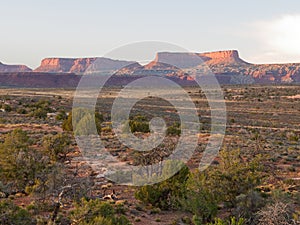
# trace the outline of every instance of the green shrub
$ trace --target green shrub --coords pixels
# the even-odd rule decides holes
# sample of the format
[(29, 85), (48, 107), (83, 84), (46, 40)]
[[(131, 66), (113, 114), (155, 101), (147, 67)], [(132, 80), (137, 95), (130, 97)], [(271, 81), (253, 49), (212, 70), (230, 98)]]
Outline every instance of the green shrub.
[[(102, 115), (97, 112), (95, 112), (92, 110), (81, 108), (76, 108), (78, 109), (73, 109), (73, 111), (69, 113), (68, 117), (65, 119), (62, 125), (63, 130), (68, 131), (73, 131), (75, 135), (85, 135), (94, 134), (94, 121), (95, 123), (96, 129), (99, 134), (101, 131), (101, 124), (104, 120)], [(75, 125), (75, 130), (73, 130), (73, 125)], [(93, 118), (94, 115), (94, 120)]]
[(33, 219), (28, 211), (19, 207), (9, 200), (1, 200), (0, 203), (0, 224), (5, 225), (35, 225), (36, 223), (37, 222)]
[(187, 189), (185, 198), (182, 201), (185, 209), (193, 213), (203, 223), (211, 222), (213, 218), (217, 215), (218, 210), (218, 206), (221, 202), (230, 207), (240, 207), (241, 210), (245, 210), (245, 216), (251, 217), (260, 206), (259, 198), (256, 194), (250, 195), (260, 183), (260, 180), (262, 176), (261, 171), (261, 165), (259, 156), (248, 162), (244, 162), (240, 154), (239, 150), (234, 150), (232, 151), (223, 151), (220, 155), (220, 164), (217, 165), (208, 169), (204, 172), (197, 172), (190, 174), (187, 184)]
[(129, 126), (132, 133), (137, 132), (148, 133), (150, 132), (149, 123), (146, 118), (146, 117), (139, 115), (136, 116), (129, 120)]
[(27, 113), (26, 109), (22, 108), (18, 108), (17, 111), (18, 114), (27, 114)]
[(67, 134), (61, 133), (54, 135), (48, 135), (43, 138), (43, 146), (46, 153), (49, 157), (51, 160), (56, 161), (60, 159), (65, 159), (67, 154), (70, 152), (70, 138)]
[(242, 194), (246, 194), (255, 189), (261, 182), (262, 176), (263, 166), (261, 162), (261, 157), (262, 156), (258, 155), (250, 161), (244, 161), (241, 156), (239, 149), (235, 150), (230, 151), (224, 150), (220, 153), (220, 164), (216, 167), (210, 170), (210, 181), (213, 186), (213, 188), (219, 196), (222, 196), (222, 200), (229, 204), (232, 207), (236, 206), (237, 202), (237, 196)]
[(5, 184), (10, 184), (16, 190), (23, 191), (28, 183), (34, 180), (35, 176), (43, 167), (42, 155), (36, 150), (31, 148), (30, 147), (31, 142), (26, 132), (20, 129), (16, 129), (9, 133), (4, 136), (4, 143), (0, 143), (0, 175), (1, 181)]
[(242, 194), (236, 197), (236, 201), (237, 201), (235, 209), (233, 210), (233, 214), (237, 217), (241, 217), (246, 219), (250, 222), (251, 221), (252, 223), (255, 219), (255, 213), (260, 210), (260, 208), (264, 206), (265, 202), (265, 200), (262, 195), (262, 194), (256, 191), (252, 190), (248, 193)]
[(186, 182), (189, 172), (188, 166), (184, 166), (183, 168), (172, 177), (160, 183), (152, 185), (143, 186), (138, 189), (135, 194), (136, 198), (141, 201), (145, 204), (150, 204), (153, 206), (163, 209), (178, 208), (180, 205), (179, 199), (185, 196), (186, 187)]
[(218, 196), (216, 195), (209, 185), (209, 175), (205, 173), (196, 172), (198, 173), (190, 174), (187, 183), (187, 190), (185, 198), (182, 199), (182, 204), (186, 210), (192, 212), (195, 216), (195, 218), (200, 224), (211, 221), (215, 217), (217, 213), (219, 200)]
[(3, 108), (6, 112), (11, 112), (12, 111), (12, 107), (9, 105), (5, 104), (4, 103)]
[(48, 111), (45, 111), (47, 110), (40, 108), (36, 108), (38, 109), (34, 109), (29, 115), (34, 117), (37, 118), (41, 119), (45, 119), (47, 116)]
[(167, 135), (178, 135), (178, 137), (181, 133), (181, 127), (179, 123), (174, 123), (173, 125), (167, 128)]
[(70, 112), (66, 119), (63, 121), (62, 125), (62, 129), (65, 131), (73, 131), (72, 118), (72, 112)]
[(234, 217), (233, 217), (228, 220), (224, 220), (219, 218), (215, 219), (216, 220), (212, 223), (208, 223), (207, 225), (245, 225), (246, 223), (245, 219), (241, 218), (237, 219)]
[(60, 110), (62, 111), (59, 111), (55, 118), (57, 121), (63, 121), (67, 119), (67, 116), (65, 111), (64, 110)]
[(123, 215), (119, 216), (117, 216), (114, 208), (111, 204), (104, 202), (100, 201), (99, 199), (93, 200), (88, 201), (84, 199), (82, 199), (80, 203), (75, 204), (75, 209), (71, 212), (71, 216), (72, 224), (81, 225), (93, 224), (96, 225), (100, 224), (103, 225), (130, 225), (130, 223), (128, 219)]
[(38, 102), (32, 105), (31, 106), (31, 113), (28, 115), (35, 117), (35, 118), (44, 119), (47, 117), (47, 113), (50, 113), (54, 111), (50, 108), (50, 101), (43, 100), (39, 100)]

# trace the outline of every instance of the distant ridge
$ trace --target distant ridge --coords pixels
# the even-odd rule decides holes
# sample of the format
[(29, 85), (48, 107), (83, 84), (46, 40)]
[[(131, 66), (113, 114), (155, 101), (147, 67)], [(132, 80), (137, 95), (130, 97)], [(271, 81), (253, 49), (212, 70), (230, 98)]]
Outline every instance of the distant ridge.
[(0, 62), (0, 72), (30, 72), (33, 70), (28, 67), (24, 65), (10, 65), (4, 64)]
[[(214, 73), (221, 84), (258, 83), (300, 83), (300, 63), (276, 64), (252, 64), (241, 59), (237, 50), (215, 51), (214, 52), (198, 53), (172, 52), (158, 52), (153, 61), (146, 65), (141, 66), (138, 62), (112, 59), (102, 57), (86, 58), (46, 58), (41, 61), (41, 65), (33, 71), (28, 67), (20, 65), (5, 65), (0, 62), (0, 86), (10, 85), (35, 87), (35, 83), (44, 87), (50, 86), (65, 87), (74, 86), (78, 80), (79, 75), (84, 75), (89, 69), (96, 70), (98, 75), (115, 75), (114, 81), (116, 85), (123, 84), (125, 80), (130, 80), (130, 76), (138, 77), (155, 75), (164, 76), (176, 80), (180, 83), (188, 84), (188, 82), (193, 80), (191, 72), (202, 75)], [(61, 74), (62, 78), (58, 78)]]
[(220, 65), (232, 66), (233, 65), (248, 65), (251, 63), (248, 63), (241, 59), (237, 50), (230, 50), (226, 51), (221, 51), (201, 53), (187, 53), (165, 52), (160, 52), (156, 54), (155, 61), (157, 62), (161, 62), (172, 65), (176, 66), (179, 68), (188, 68), (195, 67), (199, 65), (204, 63), (209, 66)]
[[(0, 86), (3, 87), (28, 88), (76, 88), (79, 82), (83, 75), (79, 75), (68, 73), (52, 73), (30, 72), (19, 72), (15, 73), (0, 73)], [(114, 75), (107, 81), (106, 85), (111, 86), (122, 86), (126, 85), (131, 82), (145, 76), (122, 76)], [(195, 85), (195, 83), (185, 80), (180, 79), (175, 77), (168, 78), (175, 82), (185, 86)], [(100, 83), (95, 80), (101, 79), (101, 76), (91, 76), (89, 79), (91, 85), (96, 84)]]
[(94, 64), (97, 65), (98, 69), (107, 70), (117, 70), (135, 62), (128, 61), (116, 60), (111, 59), (102, 57), (96, 57), (92, 58), (46, 58), (41, 61), (41, 65), (33, 71), (35, 72), (58, 73), (72, 73), (81, 74), (85, 72), (90, 66)]

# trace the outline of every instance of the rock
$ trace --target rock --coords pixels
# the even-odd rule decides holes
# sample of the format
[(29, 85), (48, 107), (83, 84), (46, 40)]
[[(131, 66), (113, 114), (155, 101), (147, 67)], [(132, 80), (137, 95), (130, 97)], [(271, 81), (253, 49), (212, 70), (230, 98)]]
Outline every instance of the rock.
[(23, 193), (18, 192), (18, 193), (15, 194), (15, 197), (19, 197), (17, 198), (22, 197), (27, 196)]
[[(101, 74), (114, 74), (107, 83), (107, 85), (120, 86), (124, 86), (140, 77), (158, 75), (168, 78), (181, 85), (195, 85), (194, 79), (191, 72), (198, 71), (198, 74), (205, 75), (209, 75), (213, 72), (220, 84), (232, 84), (238, 80), (238, 84), (244, 83), (249, 80), (255, 83), (291, 83), (300, 82), (300, 63), (276, 64), (252, 64), (247, 62), (240, 58), (238, 50), (230, 50), (226, 51), (222, 51), (202, 53), (191, 53), (161, 52), (157, 53), (155, 59), (147, 65), (142, 66), (136, 62), (117, 60), (102, 57), (88, 58), (47, 58), (42, 60), (41, 65), (31, 73), (31, 69), (25, 66), (0, 64), (0, 85), (5, 86), (27, 87), (40, 88), (72, 88), (77, 86), (82, 76), (87, 69), (91, 68)], [(97, 75), (91, 79), (99, 79)], [(111, 138), (105, 138), (107, 142)], [(93, 84), (98, 82), (89, 81)], [(204, 75), (201, 79), (205, 79)]]
[(33, 70), (28, 67), (24, 65), (7, 65), (0, 62), (0, 70), (1, 74), (3, 72), (30, 72)]
[(126, 200), (118, 200), (114, 203), (117, 205), (122, 205), (126, 204)]
[(198, 54), (203, 60), (206, 64), (211, 65), (221, 64), (226, 65), (246, 65), (250, 64), (241, 59), (237, 50), (230, 50), (226, 51), (220, 51), (214, 52), (202, 53)]
[(46, 58), (41, 61), (41, 65), (33, 71), (37, 72), (60, 73), (69, 73), (82, 74), (89, 68), (95, 69), (98, 71), (111, 71), (118, 70), (124, 67), (132, 64), (136, 64), (136, 62), (128, 61), (115, 60), (107, 58), (101, 57), (95, 58), (97, 57), (93, 58)]
[(157, 53), (155, 60), (157, 62), (159, 62), (167, 64), (172, 65), (179, 68), (189, 68), (198, 66), (204, 63), (211, 66), (220, 64), (227, 65), (237, 65), (241, 64), (246, 65), (250, 64), (244, 61), (245, 60), (240, 59), (238, 51), (234, 50), (229, 50), (227, 51), (222, 51), (202, 53), (175, 53), (165, 52)]

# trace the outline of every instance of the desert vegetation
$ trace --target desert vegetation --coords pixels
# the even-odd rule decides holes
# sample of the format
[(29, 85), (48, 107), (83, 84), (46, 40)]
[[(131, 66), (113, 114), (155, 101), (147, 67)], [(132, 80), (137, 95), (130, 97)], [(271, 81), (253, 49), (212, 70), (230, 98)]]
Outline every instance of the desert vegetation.
[[(167, 161), (166, 165), (155, 172), (147, 167), (167, 158), (175, 148), (181, 133), (181, 125), (175, 107), (160, 99), (147, 98), (140, 101), (135, 105), (129, 118), (126, 122), (136, 137), (145, 138), (152, 134), (148, 122), (155, 117), (162, 117), (166, 122), (166, 135), (162, 143), (150, 151), (138, 151), (123, 144), (116, 135), (112, 127), (110, 111), (112, 103), (120, 88), (107, 88), (101, 91), (102, 98), (97, 102), (96, 110), (72, 109), (72, 90), (0, 89), (1, 110), (0, 130), (0, 224), (120, 224), (164, 224), (255, 225), (299, 224), (300, 212), (300, 161), (299, 154), (300, 126), (299, 114), (300, 108), (299, 87), (291, 85), (275, 86), (223, 86), (227, 109), (228, 119), (225, 138), (219, 154), (205, 171), (199, 171), (198, 166), (210, 137), (210, 113), (209, 106), (204, 94), (198, 88), (188, 87), (187, 91), (196, 105), (201, 123), (197, 147), (192, 157), (186, 164), (182, 164), (179, 171), (173, 176), (159, 183), (138, 187), (119, 185), (105, 178), (105, 167), (97, 170), (91, 166), (76, 143), (74, 135), (89, 135), (91, 131), (85, 129), (91, 120), (96, 122), (97, 131), (107, 151), (122, 163), (145, 167), (148, 177), (167, 176), (168, 168), (174, 165), (172, 161)], [(74, 118), (80, 118), (74, 130), (72, 122)]]

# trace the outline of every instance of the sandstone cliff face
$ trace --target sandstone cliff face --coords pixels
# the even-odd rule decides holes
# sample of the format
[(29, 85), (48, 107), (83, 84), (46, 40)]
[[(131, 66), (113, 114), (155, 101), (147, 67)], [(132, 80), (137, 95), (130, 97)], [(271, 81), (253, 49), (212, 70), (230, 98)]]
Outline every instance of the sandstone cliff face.
[(234, 50), (230, 50), (228, 51), (222, 51), (206, 53), (184, 53), (160, 52), (156, 54), (155, 60), (144, 66), (137, 66), (129, 67), (125, 70), (118, 71), (117, 75), (133, 75), (137, 76), (154, 75), (158, 75), (179, 78), (183, 80), (189, 80), (193, 78), (189, 75), (191, 71), (197, 71), (197, 73), (202, 75), (211, 73), (212, 72), (218, 76), (221, 83), (230, 83), (231, 78), (232, 76), (236, 77), (238, 75), (240, 80), (253, 80), (257, 83), (285, 83), (300, 82), (300, 64), (253, 64), (246, 62), (239, 57), (238, 51)]
[(0, 61), (0, 72), (28, 72), (33, 71), (30, 68), (24, 65), (10, 65), (2, 64)]
[(223, 51), (204, 53), (177, 53), (163, 52), (157, 53), (155, 60), (155, 61), (164, 63), (176, 66), (177, 67), (183, 69), (189, 68), (206, 65), (208, 66), (221, 65), (243, 65), (250, 64), (240, 59), (238, 51), (234, 50), (230, 50), (228, 51)]
[(198, 54), (205, 62), (206, 64), (211, 65), (221, 64), (224, 65), (232, 65), (249, 64), (241, 59), (237, 50), (231, 50), (227, 51), (219, 51), (215, 52), (203, 53)]
[(83, 74), (87, 69), (92, 70), (101, 70), (105, 71), (110, 70), (117, 70), (122, 68), (128, 65), (135, 63), (135, 62), (116, 60), (111, 59), (102, 57), (97, 57), (99, 58), (47, 58), (43, 59), (40, 66), (33, 71), (37, 72), (58, 73), (68, 73)]
[(300, 78), (300, 64), (298, 63), (295, 63), (291, 64), (269, 64), (253, 65), (243, 68), (239, 69), (242, 70), (243, 74), (248, 75), (255, 78), (259, 81), (261, 79), (267, 80), (279, 83), (286, 83), (299, 82)]
[[(0, 85), (6, 84), (10, 86), (14, 84), (32, 86), (36, 84), (53, 87), (62, 85), (61, 82), (72, 85), (76, 83), (81, 75), (91, 71), (98, 71), (97, 75), (106, 74), (115, 74), (113, 81), (117, 84), (123, 84), (125, 80), (134, 79), (129, 76), (138, 77), (152, 75), (157, 75), (169, 77), (171, 79), (179, 79), (182, 83), (193, 79), (192, 75), (195, 71), (201, 75), (214, 73), (222, 84), (229, 84), (233, 79), (235, 83), (241, 81), (253, 80), (257, 83), (287, 83), (300, 82), (300, 63), (284, 64), (251, 64), (240, 59), (239, 54), (236, 50), (231, 50), (227, 51), (223, 51), (207, 53), (184, 53), (160, 52), (156, 54), (155, 60), (143, 66), (136, 62), (116, 60), (105, 58), (79, 58), (75, 59), (59, 58), (47, 58), (42, 61), (41, 66), (31, 73), (12, 73), (1, 76)], [(30, 72), (31, 70), (25, 66), (9, 66), (0, 63), (0, 72)], [(61, 74), (62, 78), (58, 78)]]
[(75, 59), (53, 58), (45, 58), (47, 59), (43, 59), (40, 66), (33, 71), (37, 72), (41, 72), (58, 73), (64, 73), (69, 72), (71, 68), (74, 63)]
[[(164, 70), (168, 71), (166, 75), (186, 78), (190, 77), (170, 68), (174, 66), (188, 73), (190, 69), (195, 70), (200, 74), (209, 74), (209, 71), (225, 79), (227, 84), (227, 77), (234, 75), (248, 76), (254, 79), (256, 83), (291, 83), (300, 81), (300, 63), (286, 64), (253, 64), (246, 62), (239, 57), (238, 51), (234, 50), (227, 51), (223, 51), (203, 53), (179, 53), (161, 52), (156, 54), (155, 62), (159, 62), (168, 65)], [(161, 72), (164, 69), (160, 68)]]

